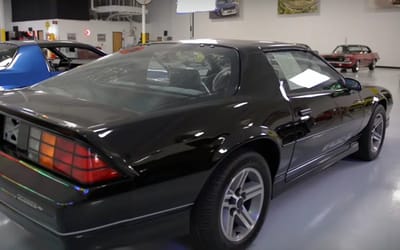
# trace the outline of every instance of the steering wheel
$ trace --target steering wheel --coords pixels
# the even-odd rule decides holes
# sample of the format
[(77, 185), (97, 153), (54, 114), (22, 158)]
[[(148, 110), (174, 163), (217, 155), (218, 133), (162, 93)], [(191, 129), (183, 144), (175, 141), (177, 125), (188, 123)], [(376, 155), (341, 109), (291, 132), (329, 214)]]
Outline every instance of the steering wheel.
[(71, 62), (72, 60), (68, 58), (64, 57), (66, 58), (60, 58), (60, 61), (58, 65), (57, 66), (57, 70), (59, 70), (59, 68), (65, 68), (65, 70), (69, 70), (71, 67)]
[(220, 72), (217, 73), (212, 82), (212, 90), (213, 92), (217, 92), (222, 90), (226, 88), (229, 83), (231, 79), (231, 71), (230, 67), (225, 67), (227, 68), (223, 68)]

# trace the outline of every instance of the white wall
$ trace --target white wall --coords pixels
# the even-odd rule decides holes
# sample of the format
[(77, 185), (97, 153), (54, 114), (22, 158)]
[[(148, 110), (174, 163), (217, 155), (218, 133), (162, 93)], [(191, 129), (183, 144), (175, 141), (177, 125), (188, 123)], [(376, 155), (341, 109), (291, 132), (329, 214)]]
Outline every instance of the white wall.
[[(241, 0), (241, 12), (239, 17), (214, 20), (209, 19), (208, 13), (195, 13), (195, 38), (223, 38), (269, 40), (306, 43), (314, 49), (324, 53), (332, 51), (335, 46), (346, 42), (365, 44), (369, 46), (380, 54), (381, 58), (377, 65), (400, 67), (400, 8), (382, 9), (375, 8), (374, 0), (321, 0), (320, 13), (308, 15), (289, 15), (281, 16), (277, 14), (277, 0)], [(182, 28), (182, 22), (189, 22), (188, 15), (184, 21), (181, 15), (174, 14), (176, 7), (176, 0), (153, 0), (149, 10), (151, 31), (157, 34), (164, 29), (172, 29), (174, 39), (187, 39), (190, 34), (188, 29)]]
[(12, 20), (12, 15), (11, 0), (0, 0), (1, 1), (3, 1), (4, 5), (3, 4), (4, 10), (4, 17), (3, 17), (5, 21), (5, 29), (7, 30), (11, 30), (12, 28), (11, 24)]
[[(113, 49), (113, 32), (123, 32), (123, 47), (129, 46), (137, 43), (136, 39), (140, 36), (141, 27), (138, 31), (138, 26), (141, 26), (137, 23), (132, 23), (132, 25), (128, 22), (117, 22), (93, 20), (87, 21), (60, 20), (58, 26), (59, 24), (59, 40), (67, 40), (67, 33), (75, 33), (77, 37), (77, 41), (101, 47), (106, 53), (111, 53)], [(106, 42), (97, 42), (97, 34), (106, 34)], [(91, 29), (91, 36), (85, 36), (84, 33), (85, 29)], [(133, 29), (134, 34), (131, 33)]]
[(190, 14), (176, 14), (176, 10), (177, 8), (176, 4), (177, 0), (154, 0), (148, 7), (148, 21), (149, 21), (147, 30), (150, 32), (150, 40), (156, 40), (158, 36), (163, 37), (163, 33), (166, 29), (168, 32), (168, 36), (171, 36), (174, 40), (183, 39), (190, 39)]
[[(77, 21), (73, 20), (55, 19), (59, 24), (50, 26), (51, 32), (55, 33), (58, 40), (67, 40), (67, 33), (75, 33), (77, 41), (100, 47), (107, 53), (111, 53), (113, 49), (112, 32), (123, 32), (123, 47), (136, 44), (134, 33), (138, 37), (141, 30), (137, 30), (140, 25), (138, 23), (120, 22), (100, 21), (96, 20), (86, 21)], [(46, 21), (52, 22), (54, 20), (41, 20), (39, 21), (13, 22), (12, 25), (18, 25), (20, 30), (28, 30), (29, 26), (36, 30), (42, 30), (46, 33), (47, 30), (45, 25)], [(106, 34), (106, 42), (97, 42), (97, 33)], [(84, 31), (89, 28), (92, 34), (89, 36), (85, 36)], [(134, 35), (132, 32), (133, 29)]]

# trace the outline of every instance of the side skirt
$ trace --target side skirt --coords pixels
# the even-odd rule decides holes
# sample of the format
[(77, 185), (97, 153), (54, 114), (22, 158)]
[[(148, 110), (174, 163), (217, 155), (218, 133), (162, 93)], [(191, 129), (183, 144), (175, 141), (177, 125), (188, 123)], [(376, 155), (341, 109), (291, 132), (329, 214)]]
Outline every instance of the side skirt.
[[(337, 162), (346, 157), (358, 151), (359, 147), (358, 142), (352, 142), (350, 146), (346, 144), (346, 150), (341, 150), (337, 153), (330, 156), (319, 158), (318, 160), (314, 160), (307, 166), (302, 167), (299, 171), (294, 171), (286, 173), (286, 178), (283, 178), (283, 176), (276, 177), (275, 180), (276, 180), (273, 186), (273, 197), (281, 193), (293, 185), (306, 177), (319, 172), (333, 165)], [(300, 174), (298, 172), (303, 169), (307, 169)], [(318, 165), (315, 165), (317, 161)]]

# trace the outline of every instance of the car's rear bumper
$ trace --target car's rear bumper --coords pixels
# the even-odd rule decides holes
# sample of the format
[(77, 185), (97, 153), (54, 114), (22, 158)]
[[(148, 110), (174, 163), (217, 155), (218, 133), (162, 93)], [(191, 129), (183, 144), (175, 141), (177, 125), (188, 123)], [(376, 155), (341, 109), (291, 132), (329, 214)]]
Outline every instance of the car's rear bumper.
[(67, 236), (60, 236), (44, 228), (25, 216), (0, 202), (0, 211), (17, 224), (22, 225), (25, 230), (34, 235), (34, 237), (40, 241), (40, 247), (43, 249), (71, 250), (82, 249), (88, 250), (113, 249), (117, 247), (148, 245), (148, 242), (154, 242), (154, 238), (159, 242), (172, 239), (179, 238), (189, 233), (189, 228), (190, 210), (186, 209), (167, 214), (164, 216), (157, 217), (147, 220), (141, 220), (125, 224), (102, 229), (83, 234)]
[[(189, 176), (183, 179), (178, 179), (154, 185), (147, 187), (104, 194), (96, 193), (92, 190), (79, 187), (63, 181), (57, 177), (45, 172), (0, 151), (0, 198), (1, 210), (5, 213), (10, 213), (24, 221), (28, 221), (58, 237), (74, 237), (79, 235), (94, 234), (100, 231), (122, 227), (127, 225), (139, 223), (161, 217), (190, 210), (196, 193), (201, 185), (197, 182), (202, 179), (197, 176)], [(193, 183), (193, 189), (189, 184)]]

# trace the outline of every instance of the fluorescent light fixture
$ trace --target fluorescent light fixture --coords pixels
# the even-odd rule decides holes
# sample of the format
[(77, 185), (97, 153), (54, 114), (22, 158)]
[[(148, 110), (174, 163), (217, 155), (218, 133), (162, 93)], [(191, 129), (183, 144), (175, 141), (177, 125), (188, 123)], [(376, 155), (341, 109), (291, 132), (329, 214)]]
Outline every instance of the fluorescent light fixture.
[(215, 10), (216, 6), (216, 1), (214, 0), (177, 0), (177, 13), (187, 13), (202, 12), (206, 12)]

